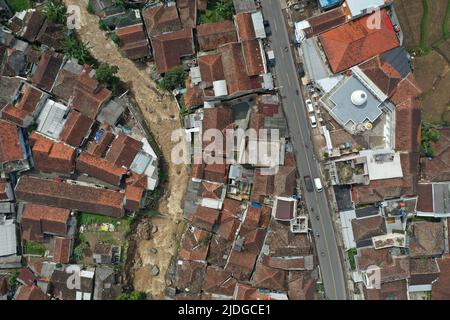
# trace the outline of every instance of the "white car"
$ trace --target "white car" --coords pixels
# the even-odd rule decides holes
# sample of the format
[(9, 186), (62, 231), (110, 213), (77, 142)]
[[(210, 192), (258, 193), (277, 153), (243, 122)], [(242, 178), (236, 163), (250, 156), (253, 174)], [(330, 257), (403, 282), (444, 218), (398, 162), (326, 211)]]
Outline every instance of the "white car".
[(312, 128), (316, 128), (317, 126), (317, 124), (316, 117), (313, 115), (309, 117), (310, 119), (311, 126)]
[(308, 112), (310, 113), (314, 112), (313, 104), (311, 100), (312, 99), (308, 99), (305, 101), (307, 108)]

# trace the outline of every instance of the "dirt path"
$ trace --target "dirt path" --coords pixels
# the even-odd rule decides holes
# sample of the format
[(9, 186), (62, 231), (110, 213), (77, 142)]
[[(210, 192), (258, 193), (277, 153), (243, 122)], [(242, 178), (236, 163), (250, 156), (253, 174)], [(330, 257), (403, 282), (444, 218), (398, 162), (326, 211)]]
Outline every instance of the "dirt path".
[[(175, 253), (177, 237), (180, 227), (175, 222), (181, 219), (182, 208), (181, 207), (187, 183), (188, 176), (185, 165), (173, 165), (170, 159), (173, 144), (170, 140), (172, 131), (181, 127), (178, 118), (178, 108), (170, 95), (158, 92), (154, 82), (150, 79), (148, 70), (139, 69), (134, 63), (127, 59), (122, 57), (117, 47), (98, 27), (98, 17), (87, 13), (87, 0), (64, 0), (67, 5), (79, 5), (81, 12), (81, 29), (76, 31), (82, 40), (88, 42), (92, 48), (91, 53), (97, 60), (118, 66), (119, 70), (118, 77), (129, 86), (144, 116), (147, 123), (163, 153), (169, 167), (167, 192), (159, 205), (159, 212), (168, 218), (155, 218), (152, 222), (159, 229), (154, 235), (152, 240), (140, 241), (137, 246), (134, 280), (134, 289), (152, 294), (155, 299), (162, 299), (165, 286), (164, 278), (171, 256)], [(153, 277), (150, 272), (151, 267), (155, 264), (160, 268), (159, 276)], [(149, 252), (152, 247), (158, 250), (156, 254)]]

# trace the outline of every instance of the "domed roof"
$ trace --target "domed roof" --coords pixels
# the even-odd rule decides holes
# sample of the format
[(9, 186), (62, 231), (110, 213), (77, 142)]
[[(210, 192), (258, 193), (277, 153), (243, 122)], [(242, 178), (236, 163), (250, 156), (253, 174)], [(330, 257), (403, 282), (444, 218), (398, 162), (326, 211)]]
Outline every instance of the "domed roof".
[(363, 105), (367, 100), (367, 93), (362, 90), (355, 90), (351, 95), (351, 100), (354, 105), (359, 106)]

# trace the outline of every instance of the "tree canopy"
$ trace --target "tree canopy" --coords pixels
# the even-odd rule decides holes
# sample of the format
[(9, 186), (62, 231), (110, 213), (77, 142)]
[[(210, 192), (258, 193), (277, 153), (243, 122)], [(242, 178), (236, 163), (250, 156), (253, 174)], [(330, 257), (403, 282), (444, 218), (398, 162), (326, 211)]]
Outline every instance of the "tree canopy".
[(172, 90), (180, 86), (183, 86), (187, 76), (187, 72), (184, 70), (182, 66), (177, 66), (179, 67), (175, 67), (166, 73), (160, 83), (161, 87), (166, 90)]

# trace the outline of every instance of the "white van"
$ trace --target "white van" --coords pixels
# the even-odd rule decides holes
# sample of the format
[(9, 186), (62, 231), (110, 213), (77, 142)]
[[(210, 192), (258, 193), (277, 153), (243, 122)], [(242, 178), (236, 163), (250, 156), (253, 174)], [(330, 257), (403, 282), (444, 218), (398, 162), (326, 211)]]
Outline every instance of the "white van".
[(309, 117), (310, 119), (311, 126), (312, 128), (316, 128), (317, 126), (317, 124), (316, 117), (313, 115)]
[(314, 111), (313, 104), (311, 100), (312, 99), (308, 99), (305, 101), (307, 108), (307, 109), (309, 113), (313, 113)]
[(314, 184), (317, 192), (321, 192), (323, 189), (323, 188), (320, 178), (315, 178), (314, 180)]

